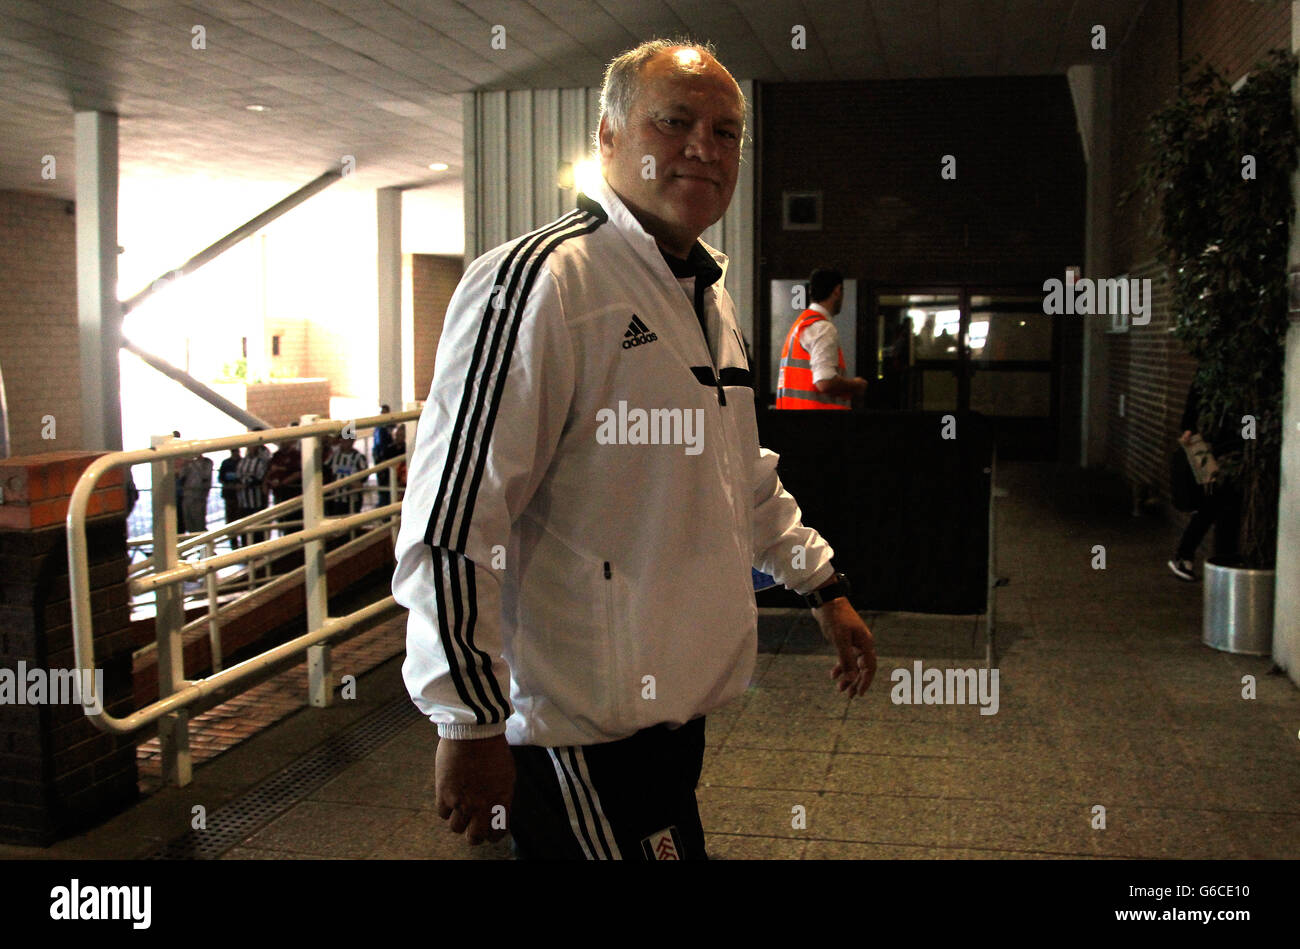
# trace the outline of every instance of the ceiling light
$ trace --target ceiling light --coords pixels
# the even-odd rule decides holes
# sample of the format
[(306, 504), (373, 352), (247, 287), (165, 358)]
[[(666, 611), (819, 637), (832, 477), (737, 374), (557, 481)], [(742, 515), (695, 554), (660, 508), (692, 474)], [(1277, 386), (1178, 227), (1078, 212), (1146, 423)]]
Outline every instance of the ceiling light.
[(444, 171), (448, 170), (449, 166), (446, 162), (435, 162), (428, 165), (428, 169), (435, 171)]
[(246, 110), (254, 112), (264, 112), (268, 110), (268, 107), (260, 104), (252, 104), (245, 106)]

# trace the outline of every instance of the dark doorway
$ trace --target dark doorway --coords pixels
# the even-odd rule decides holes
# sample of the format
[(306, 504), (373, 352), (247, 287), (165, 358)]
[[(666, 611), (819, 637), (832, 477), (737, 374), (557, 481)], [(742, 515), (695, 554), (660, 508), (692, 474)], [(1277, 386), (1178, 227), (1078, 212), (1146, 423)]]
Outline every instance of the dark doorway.
[(1042, 295), (1029, 288), (995, 289), (967, 286), (908, 288), (874, 288), (870, 297), (871, 332), (858, 337), (876, 349), (861, 364), (876, 367), (868, 395), (868, 406), (880, 409), (981, 412), (992, 420), (1000, 458), (1056, 460), (1059, 407), (1056, 322), (1042, 312)]

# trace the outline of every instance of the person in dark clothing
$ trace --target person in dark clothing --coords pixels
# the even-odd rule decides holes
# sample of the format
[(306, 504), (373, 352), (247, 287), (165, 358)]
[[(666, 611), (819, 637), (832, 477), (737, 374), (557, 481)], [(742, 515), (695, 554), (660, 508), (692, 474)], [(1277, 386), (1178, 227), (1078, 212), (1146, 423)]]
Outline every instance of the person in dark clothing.
[[(250, 446), (248, 453), (239, 462), (236, 470), (238, 478), (237, 498), (241, 518), (267, 508), (267, 488), (265, 482), (271, 454), (265, 445)], [(263, 531), (255, 531), (244, 535), (248, 543), (258, 543), (267, 539), (267, 533)]]
[[(372, 437), (372, 457), (376, 462), (383, 457), (384, 453), (391, 444), (393, 439), (393, 425), (381, 425), (375, 427)], [(382, 404), (381, 409), (381, 414), (389, 414), (391, 410), (389, 404)]]
[[(377, 464), (403, 452), (393, 452), (395, 432), (402, 429), (402, 425), (380, 425), (375, 427), (372, 438), (372, 464)], [(377, 480), (380, 488), (378, 504), (383, 505), (392, 502), (384, 499), (391, 496), (391, 483), (393, 468), (388, 468), (377, 473)], [(389, 414), (391, 410), (389, 404), (382, 404), (380, 414)]]
[[(279, 504), (302, 495), (302, 477), (301, 446), (297, 440), (287, 440), (280, 443), (280, 447), (271, 457), (266, 476), (266, 485), (271, 491), (273, 503)], [(301, 510), (288, 516), (286, 520), (301, 519)], [(284, 533), (294, 532), (302, 528), (296, 526), (284, 527)]]
[(209, 495), (212, 484), (213, 461), (201, 454), (190, 457), (183, 466), (177, 480), (182, 486), (182, 506), (186, 531), (192, 533), (203, 533), (207, 531), (207, 508)]
[[(243, 452), (240, 448), (234, 448), (227, 459), (223, 460), (218, 470), (218, 478), (225, 509), (225, 523), (229, 524), (243, 516), (239, 500), (240, 496), (241, 479), (238, 471)], [(241, 545), (241, 538), (236, 535), (229, 535), (232, 549)]]
[[(183, 495), (183, 486), (186, 475), (186, 468), (192, 459), (186, 457), (179, 457), (174, 460), (175, 504), (177, 528), (177, 534), (182, 535), (186, 533), (186, 526), (185, 509)], [(174, 430), (172, 434), (174, 439), (180, 440), (181, 436), (179, 430)]]
[[(337, 480), (346, 478), (360, 471), (366, 467), (365, 459), (361, 452), (355, 449), (354, 441), (350, 439), (335, 437), (328, 457), (333, 479)], [(332, 499), (326, 500), (326, 513), (330, 516), (345, 516), (361, 512), (361, 493), (364, 488), (364, 483), (345, 486), (342, 492), (336, 492)]]
[[(393, 503), (398, 499), (394, 485), (394, 476), (399, 475), (396, 480), (397, 485), (403, 483), (398, 466), (384, 469), (378, 473), (380, 488), (378, 504), (382, 506)], [(404, 425), (397, 425), (392, 439), (385, 448), (381, 456), (375, 459), (376, 463), (388, 460), (406, 453), (406, 437)]]
[[(1191, 583), (1197, 579), (1194, 569), (1196, 552), (1211, 526), (1215, 527), (1214, 559), (1221, 564), (1230, 561), (1238, 556), (1237, 543), (1241, 512), (1240, 492), (1217, 477), (1202, 488), (1201, 501), (1183, 532), (1174, 556), (1166, 565), (1180, 579)], [(1200, 433), (1217, 455), (1240, 450), (1244, 443), (1239, 430), (1231, 417), (1225, 417)], [(1200, 430), (1201, 392), (1194, 381), (1190, 388), (1181, 421), (1182, 434), (1179, 439), (1184, 445)]]

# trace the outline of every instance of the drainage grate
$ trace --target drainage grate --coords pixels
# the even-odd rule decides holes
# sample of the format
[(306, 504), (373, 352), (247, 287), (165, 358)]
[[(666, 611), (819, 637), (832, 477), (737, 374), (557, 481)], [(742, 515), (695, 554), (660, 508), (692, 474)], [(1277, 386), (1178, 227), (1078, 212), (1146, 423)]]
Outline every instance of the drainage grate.
[(144, 859), (214, 859), (243, 841), (352, 764), (364, 758), (419, 718), (419, 713), (408, 697), (401, 696), (374, 711), (342, 732), (328, 739), (285, 768), (208, 815), (206, 830), (191, 830), (146, 855)]

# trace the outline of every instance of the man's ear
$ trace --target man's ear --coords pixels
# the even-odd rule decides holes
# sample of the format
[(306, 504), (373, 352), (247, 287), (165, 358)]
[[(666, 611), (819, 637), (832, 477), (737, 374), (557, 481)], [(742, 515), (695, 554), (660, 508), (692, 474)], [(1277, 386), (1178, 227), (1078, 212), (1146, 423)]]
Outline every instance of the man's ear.
[(614, 140), (614, 133), (609, 123), (607, 114), (601, 116), (598, 128), (598, 137), (600, 152), (603, 157), (608, 157), (613, 150)]

